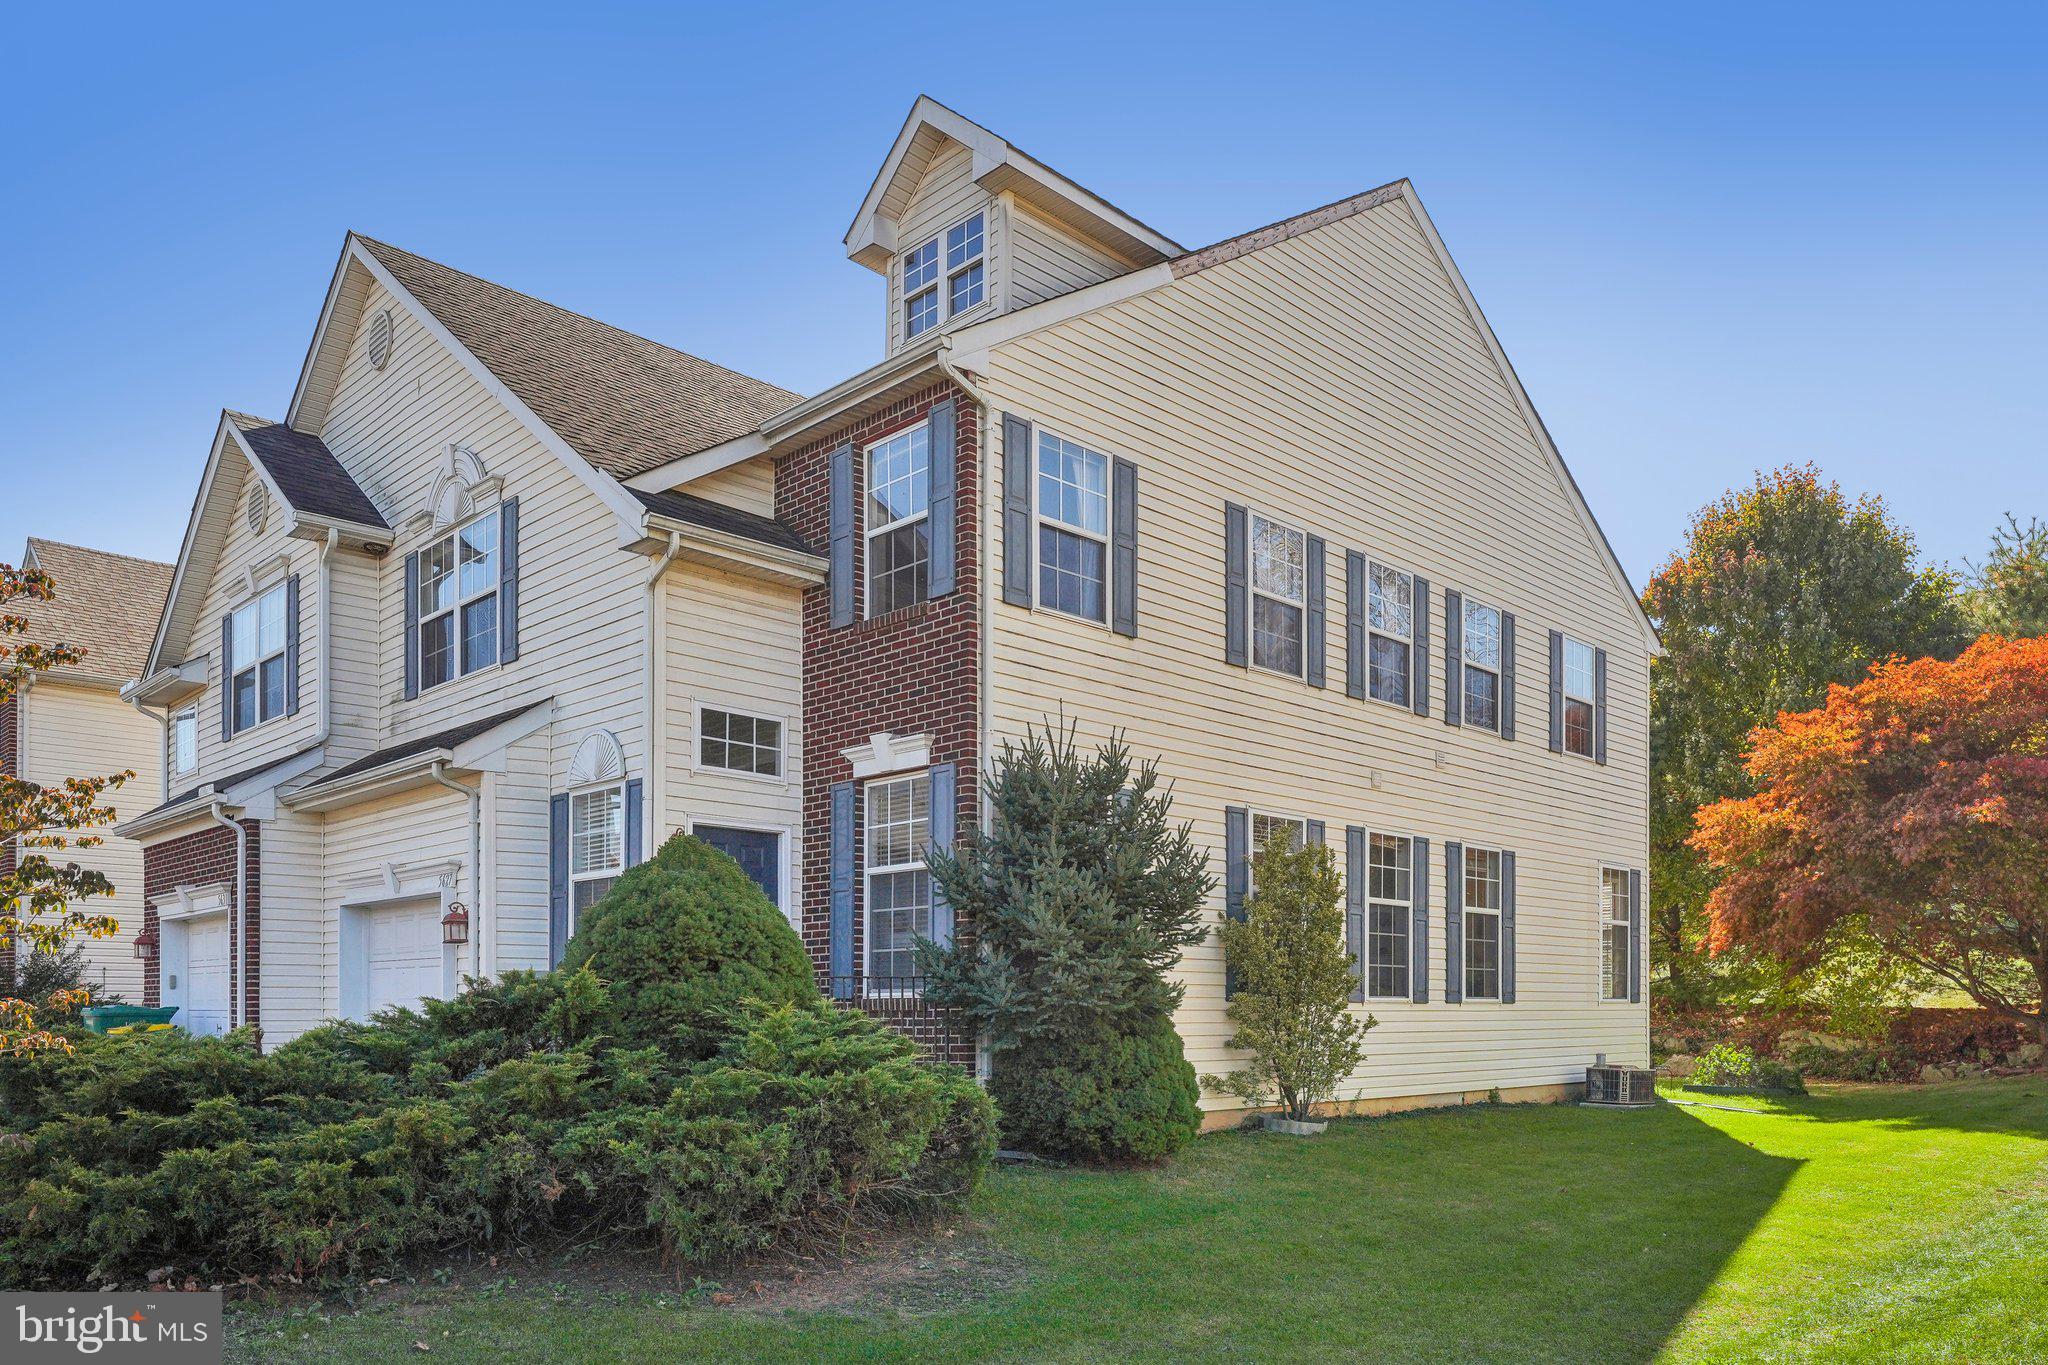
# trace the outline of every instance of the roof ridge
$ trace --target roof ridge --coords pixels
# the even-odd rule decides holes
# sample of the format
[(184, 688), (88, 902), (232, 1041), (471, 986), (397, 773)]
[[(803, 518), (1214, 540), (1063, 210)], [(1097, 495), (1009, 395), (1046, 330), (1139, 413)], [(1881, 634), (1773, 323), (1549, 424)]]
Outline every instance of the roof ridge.
[(1409, 182), (1406, 176), (1376, 187), (1344, 196), (1325, 204), (1219, 240), (1206, 246), (1186, 252), (1170, 261), (1176, 278), (1246, 255), (1386, 203), (1396, 197)]
[(101, 549), (58, 540), (48, 537), (29, 535), (26, 539), (29, 546), (39, 546), (72, 551), (107, 558), (120, 559), (167, 570), (174, 568), (172, 564), (122, 552)]

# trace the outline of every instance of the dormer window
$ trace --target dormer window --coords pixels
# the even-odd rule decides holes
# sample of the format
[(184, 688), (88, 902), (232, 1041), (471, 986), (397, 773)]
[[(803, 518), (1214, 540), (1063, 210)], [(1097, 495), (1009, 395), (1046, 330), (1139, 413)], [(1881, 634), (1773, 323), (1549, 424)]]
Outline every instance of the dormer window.
[(985, 246), (985, 215), (979, 211), (902, 255), (905, 340), (915, 337), (935, 326), (944, 318), (956, 316), (982, 303), (986, 295)]

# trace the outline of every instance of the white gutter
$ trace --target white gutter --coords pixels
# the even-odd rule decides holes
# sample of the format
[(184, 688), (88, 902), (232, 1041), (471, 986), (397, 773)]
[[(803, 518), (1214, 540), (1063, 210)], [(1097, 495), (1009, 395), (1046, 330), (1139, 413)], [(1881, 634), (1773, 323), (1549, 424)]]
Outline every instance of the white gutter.
[(216, 800), (209, 805), (208, 813), (215, 822), (233, 830), (236, 838), (235, 911), (237, 924), (236, 943), (236, 966), (234, 990), (230, 1003), (230, 1029), (246, 1023), (247, 978), (247, 830), (240, 822), (228, 819), (223, 813), (223, 802)]
[(664, 576), (682, 548), (682, 532), (671, 529), (666, 548), (646, 580), (646, 673), (643, 693), (646, 709), (644, 767), (647, 808), (643, 825), (649, 846), (640, 850), (640, 856), (648, 858), (663, 836), (659, 820), (665, 801), (665, 698), (660, 684), (662, 660), (666, 650)]
[[(489, 980), (496, 961), (496, 941), (494, 915), (486, 916), (483, 892), (481, 778), (475, 788), (446, 777), (447, 761), (435, 762), (429, 774), (432, 781), (462, 795), (468, 800), (470, 808), (470, 863), (474, 908), (476, 977)], [(489, 924), (488, 940), (485, 932)]]
[[(978, 726), (977, 751), (985, 756), (991, 743), (993, 709), (991, 693), (993, 619), (993, 567), (989, 562), (989, 551), (992, 544), (992, 499), (988, 477), (997, 417), (994, 403), (950, 359), (952, 336), (944, 336), (935, 357), (942, 372), (980, 407), (981, 429), (978, 445), (977, 476), (981, 484), (976, 491), (980, 522), (977, 561), (979, 574), (978, 679)], [(986, 827), (987, 791), (977, 779), (978, 803)]]

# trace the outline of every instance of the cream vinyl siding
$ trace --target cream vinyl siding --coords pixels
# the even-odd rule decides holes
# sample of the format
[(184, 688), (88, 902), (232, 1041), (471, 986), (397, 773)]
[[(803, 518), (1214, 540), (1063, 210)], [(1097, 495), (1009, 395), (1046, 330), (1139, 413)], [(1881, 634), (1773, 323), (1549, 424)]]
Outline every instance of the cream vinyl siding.
[[(961, 316), (977, 319), (991, 316), (1001, 292), (1002, 271), (1006, 268), (1005, 228), (994, 200), (972, 177), (972, 154), (966, 147), (949, 141), (932, 159), (898, 222), (897, 250), (888, 270), (888, 314), (885, 336), (891, 353), (915, 339), (905, 336), (903, 309), (903, 255), (979, 209), (987, 212), (984, 243), (985, 302)], [(943, 305), (946, 284), (945, 243), (941, 240), (939, 285)], [(949, 329), (954, 323), (942, 312), (939, 329)]]
[[(784, 909), (799, 904), (789, 883), (801, 866), (798, 844), (801, 830), (802, 646), (801, 596), (798, 590), (690, 565), (676, 565), (665, 579), (666, 681), (663, 718), (666, 770), (659, 832), (650, 841), (649, 853), (669, 834), (699, 823), (776, 830), (784, 833)], [(779, 780), (697, 767), (697, 713), (699, 704), (783, 722), (783, 775)]]
[(731, 507), (769, 517), (775, 516), (774, 463), (764, 456), (741, 462), (726, 469), (689, 481), (682, 491)]
[[(1624, 1063), (1647, 1061), (1646, 1006), (1598, 1005), (1597, 877), (1600, 865), (1647, 866), (1647, 648), (1639, 613), (1616, 584), (1407, 207), (1397, 201), (999, 348), (983, 381), (998, 406), (1139, 466), (1139, 637), (1128, 640), (1081, 621), (992, 601), (991, 725), (997, 741), (1062, 710), (1092, 740), (1120, 727), (1139, 755), (1157, 755), (1219, 878), (1211, 916), (1220, 920), (1224, 807), (1238, 804), (1322, 820), (1341, 862), (1347, 824), (1430, 839), (1430, 1004), (1374, 1001), (1366, 1061), (1340, 1097), (1401, 1097), (1576, 1081), (1597, 1052)], [(1328, 688), (1224, 663), (1223, 506), (1228, 499), (1284, 519), (1328, 540)], [(1358, 550), (1430, 580), (1431, 716), (1345, 696), (1345, 550)], [(1444, 844), (1448, 839), (1512, 850), (1518, 855), (1517, 1004), (1444, 1004)], [(1443, 724), (1443, 593), (1448, 587), (1518, 614), (1517, 740)], [(1609, 764), (1547, 752), (1547, 631), (1557, 627), (1609, 651)], [(1181, 1030), (1198, 1071), (1229, 1068), (1220, 948), (1213, 938), (1187, 954)], [(990, 461), (984, 506), (1000, 508), (1000, 460)], [(992, 563), (1000, 565), (1001, 518), (992, 514)]]
[(261, 997), (259, 1017), (265, 1048), (274, 1047), (331, 1018), (337, 1009), (333, 988), (334, 939), (323, 910), (324, 885), (322, 863), (325, 832), (320, 817), (280, 809), (261, 821), (258, 856), (260, 932), (255, 941), (261, 954), (255, 968)]
[[(159, 724), (121, 701), (115, 691), (65, 685), (44, 678), (18, 693), (22, 748), (19, 771), (23, 779), (52, 786), (74, 777), (110, 776), (132, 770), (135, 776), (101, 798), (125, 821), (159, 803), (163, 777), (163, 731)], [(71, 832), (67, 837), (96, 836), (104, 841), (96, 847), (46, 851), (56, 863), (71, 862), (105, 874), (115, 887), (113, 896), (88, 898), (77, 906), (89, 914), (113, 916), (122, 928), (116, 937), (77, 939), (89, 965), (88, 977), (135, 1004), (142, 1000), (143, 965), (133, 957), (133, 938), (142, 925), (143, 894), (142, 850), (139, 844), (114, 835), (109, 826)]]
[(1002, 196), (1009, 229), (1008, 287), (1005, 310), (1022, 307), (1130, 272), (1135, 266), (1018, 202), (1013, 195)]
[[(488, 965), (493, 976), (515, 969), (545, 970), (548, 966), (549, 799), (555, 785), (551, 777), (551, 737), (545, 728), (507, 748), (503, 770), (486, 775), (483, 790), (486, 903), (496, 922), (494, 960)], [(473, 909), (471, 961), (485, 948)]]

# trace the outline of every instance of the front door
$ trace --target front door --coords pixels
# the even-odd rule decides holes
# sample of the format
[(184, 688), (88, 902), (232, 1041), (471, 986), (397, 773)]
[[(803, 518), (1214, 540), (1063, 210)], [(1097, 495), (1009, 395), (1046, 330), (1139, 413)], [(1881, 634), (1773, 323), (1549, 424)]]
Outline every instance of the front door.
[(229, 915), (222, 913), (191, 918), (185, 922), (185, 966), (180, 1015), (173, 1020), (191, 1034), (219, 1036), (227, 1032), (230, 1010), (230, 990)]
[(780, 888), (780, 835), (775, 832), (699, 824), (693, 827), (692, 832), (698, 839), (733, 858), (779, 909), (783, 904)]

